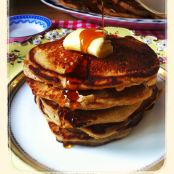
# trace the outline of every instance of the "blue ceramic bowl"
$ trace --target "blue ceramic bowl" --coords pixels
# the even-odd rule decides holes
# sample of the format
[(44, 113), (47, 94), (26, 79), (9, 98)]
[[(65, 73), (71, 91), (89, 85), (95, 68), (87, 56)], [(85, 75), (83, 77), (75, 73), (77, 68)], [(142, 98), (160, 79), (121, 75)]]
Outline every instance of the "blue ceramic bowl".
[(49, 29), (52, 25), (52, 21), (46, 17), (37, 15), (29, 14), (24, 14), (20, 15), (10, 16), (9, 21), (9, 40), (10, 42), (15, 41), (21, 42), (28, 39), (33, 36), (37, 34), (41, 33)]

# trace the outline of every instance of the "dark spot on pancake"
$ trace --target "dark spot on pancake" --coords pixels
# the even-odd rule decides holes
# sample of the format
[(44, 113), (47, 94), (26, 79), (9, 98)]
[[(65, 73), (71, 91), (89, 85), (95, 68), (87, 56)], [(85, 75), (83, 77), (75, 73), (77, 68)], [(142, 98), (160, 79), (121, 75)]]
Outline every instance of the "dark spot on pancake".
[(47, 80), (48, 81), (52, 82), (52, 81), (56, 83), (60, 83), (60, 80), (58, 78), (54, 77), (48, 76), (42, 73), (41, 72), (39, 68), (35, 68), (34, 66), (30, 65), (29, 64), (29, 69), (36, 75)]

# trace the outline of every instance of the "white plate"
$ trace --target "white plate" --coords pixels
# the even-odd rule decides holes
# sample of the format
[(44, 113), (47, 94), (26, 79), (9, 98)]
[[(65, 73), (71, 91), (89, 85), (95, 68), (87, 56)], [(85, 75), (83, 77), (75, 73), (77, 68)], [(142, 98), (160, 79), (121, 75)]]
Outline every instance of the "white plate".
[[(40, 164), (46, 168), (53, 170), (65, 172), (80, 172), (84, 171), (86, 172), (115, 171), (124, 171), (126, 170), (131, 171), (147, 169), (158, 163), (158, 162), (164, 158), (165, 152), (165, 100), (164, 93), (151, 111), (146, 112), (145, 116), (138, 126), (135, 128), (129, 136), (121, 140), (115, 141), (108, 144), (96, 147), (89, 147), (76, 145), (69, 149), (64, 148), (61, 143), (57, 142), (54, 136), (50, 130), (45, 119), (35, 103), (33, 94), (25, 82), (19, 89), (15, 95), (11, 103), (11, 107), (9, 109), (9, 125), (11, 133), (10, 132), (11, 138), (15, 143), (16, 148), (21, 152), (20, 157), (24, 156), (30, 160), (33, 166)], [(159, 82), (163, 85), (165, 84), (161, 79)]]

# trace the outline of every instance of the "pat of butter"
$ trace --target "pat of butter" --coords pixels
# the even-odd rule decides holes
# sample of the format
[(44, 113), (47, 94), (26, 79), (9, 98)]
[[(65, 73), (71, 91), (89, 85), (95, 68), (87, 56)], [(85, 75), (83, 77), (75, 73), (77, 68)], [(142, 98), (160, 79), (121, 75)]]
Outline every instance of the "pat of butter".
[[(110, 41), (105, 39), (104, 36), (102, 37), (94, 38), (90, 43), (87, 49), (87, 53), (97, 57), (99, 58), (103, 58), (113, 53), (113, 47)], [(67, 50), (71, 50), (80, 51), (82, 52), (81, 43), (80, 34), (84, 29), (78, 29), (72, 32), (64, 39), (63, 43), (63, 47)]]

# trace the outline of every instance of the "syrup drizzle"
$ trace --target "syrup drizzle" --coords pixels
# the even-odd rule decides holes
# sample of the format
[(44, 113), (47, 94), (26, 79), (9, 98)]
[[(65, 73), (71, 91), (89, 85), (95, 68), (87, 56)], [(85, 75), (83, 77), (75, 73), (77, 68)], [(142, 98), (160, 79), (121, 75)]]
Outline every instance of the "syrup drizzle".
[[(68, 99), (69, 100), (71, 109), (73, 110), (77, 109), (77, 108), (79, 104), (77, 101), (79, 98), (79, 94), (77, 90), (79, 86), (85, 79), (87, 75), (88, 63), (89, 61), (87, 57), (82, 59), (79, 64), (73, 73), (73, 76), (75, 77), (67, 77), (66, 83), (67, 88), (68, 89), (63, 92), (62, 101), (62, 105), (63, 107), (65, 103)], [(82, 52), (87, 53), (88, 48), (90, 44), (94, 39), (102, 37), (105, 37), (105, 35), (103, 31), (97, 31), (97, 30), (93, 28), (91, 29), (87, 29), (83, 30), (80, 34), (80, 44)], [(102, 10), (102, 29), (104, 29), (104, 4), (103, 0), (101, 0)], [(77, 77), (79, 78), (76, 78)]]
[(78, 90), (80, 85), (87, 79), (88, 75), (89, 65), (90, 61), (89, 60), (88, 55), (84, 55), (83, 58), (79, 59), (79, 61), (75, 69), (72, 70), (70, 74), (67, 75), (66, 80), (66, 88), (63, 93), (61, 97), (61, 106), (64, 107), (66, 102), (70, 103), (70, 108), (73, 110), (77, 109), (80, 104), (79, 103), (77, 100), (79, 99), (79, 95)]
[(103, 0), (101, 0), (102, 10), (102, 29), (104, 29), (104, 4)]
[(68, 149), (71, 148), (72, 148), (73, 145), (65, 142), (64, 141), (63, 146)]
[(63, 95), (66, 95), (68, 99), (72, 101), (72, 102), (77, 101), (77, 100), (79, 97), (79, 96), (78, 92), (74, 90), (75, 91), (71, 90), (65, 90), (64, 92), (65, 94)]
[(71, 110), (74, 110), (78, 108), (79, 104), (77, 101), (79, 99), (79, 95), (78, 91), (74, 90), (65, 90), (63, 94), (65, 96), (63, 96), (65, 100), (68, 100), (69, 101)]
[(96, 29), (92, 28), (91, 29), (87, 29), (83, 30), (80, 34), (80, 40), (81, 48), (82, 52), (87, 53), (87, 50), (90, 44), (94, 39), (98, 38), (103, 37), (105, 36), (103, 32), (101, 31), (97, 31)]
[[(103, 31), (97, 31), (97, 30), (93, 28), (94, 29), (87, 29), (83, 30), (80, 34), (80, 40), (81, 48), (82, 52), (87, 53), (88, 48), (90, 44), (94, 39), (102, 37), (105, 37), (105, 35)], [(99, 0), (101, 1), (102, 9), (102, 30), (104, 30), (104, 4), (103, 0)]]

